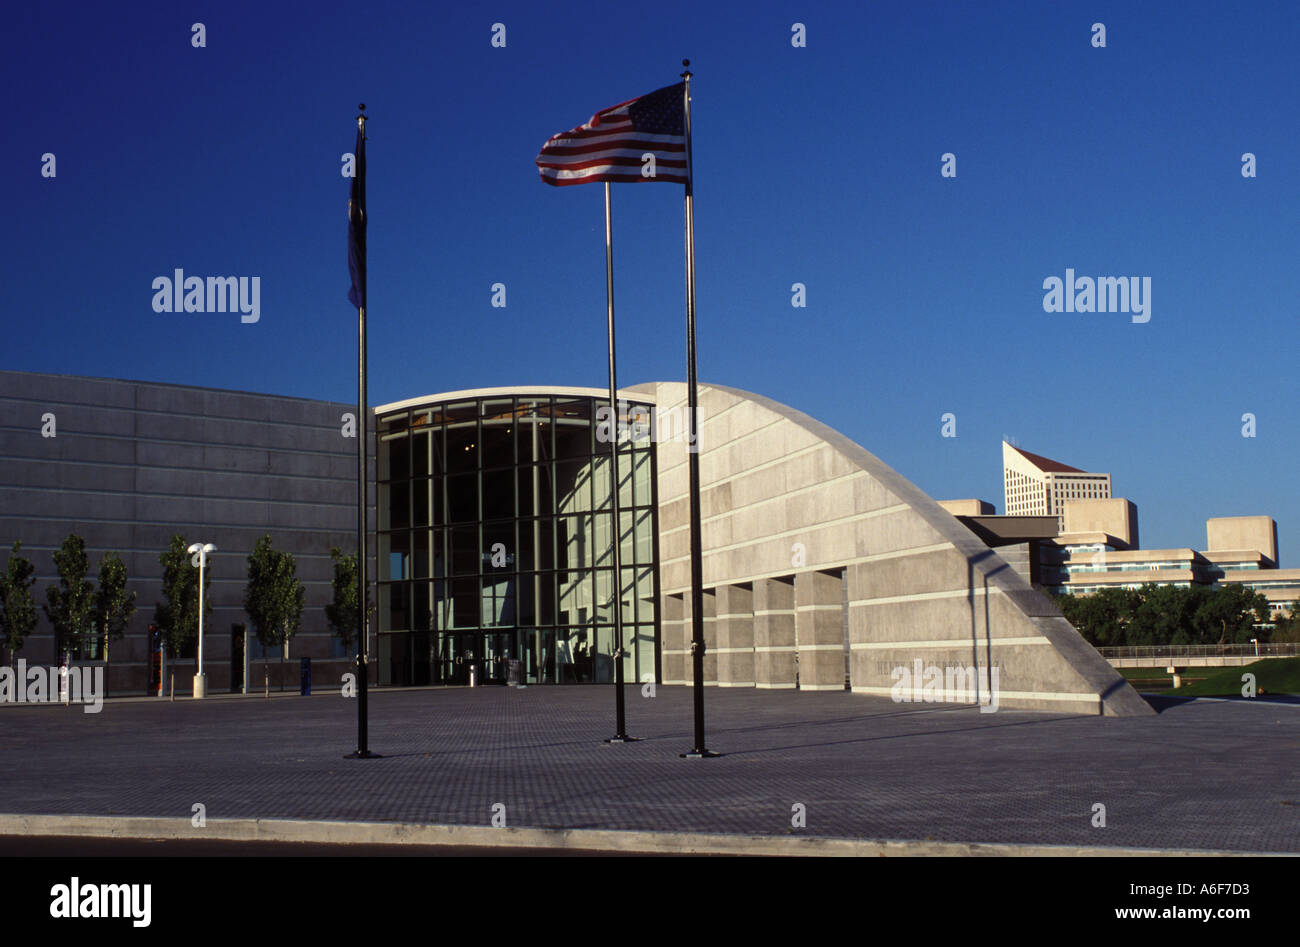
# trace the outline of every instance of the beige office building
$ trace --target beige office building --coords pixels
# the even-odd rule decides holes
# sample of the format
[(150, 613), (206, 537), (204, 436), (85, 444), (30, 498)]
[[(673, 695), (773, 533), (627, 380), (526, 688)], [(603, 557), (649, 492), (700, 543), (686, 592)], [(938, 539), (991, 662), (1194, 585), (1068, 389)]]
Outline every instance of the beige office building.
[[(1019, 570), (1050, 592), (1079, 595), (1110, 588), (1138, 589), (1147, 584), (1183, 587), (1239, 584), (1260, 592), (1268, 599), (1274, 617), (1288, 613), (1300, 600), (1300, 569), (1279, 569), (1276, 522), (1265, 515), (1214, 517), (1206, 520), (1206, 547), (1202, 552), (1191, 548), (1140, 549), (1137, 506), (1123, 497), (1112, 497), (1109, 474), (1089, 473), (1002, 442), (1007, 516), (993, 517), (982, 500), (949, 501), (944, 507), (993, 546), (998, 544), (989, 531), (1027, 540), (1029, 565)], [(1026, 519), (1031, 516), (1056, 518), (1055, 531)]]
[(1021, 449), (1002, 441), (1006, 515), (1021, 516), (1055, 515), (1058, 519), (1058, 531), (1066, 531), (1064, 507), (1068, 501), (1086, 499), (1107, 499), (1111, 497), (1110, 474), (1088, 472)]
[[(1066, 507), (1067, 532), (1043, 548), (1042, 584), (1054, 591), (1077, 595), (1109, 588), (1137, 589), (1146, 584), (1169, 585), (1187, 588), (1197, 585), (1241, 584), (1263, 594), (1269, 601), (1273, 616), (1288, 614), (1300, 597), (1300, 569), (1279, 569), (1276, 524), (1270, 516), (1217, 517), (1206, 520), (1207, 544), (1203, 551), (1185, 548), (1143, 550), (1122, 538), (1129, 532), (1136, 536), (1135, 507), (1128, 505), (1104, 507), (1101, 501), (1075, 502)], [(1086, 523), (1091, 529), (1070, 531), (1068, 527)]]

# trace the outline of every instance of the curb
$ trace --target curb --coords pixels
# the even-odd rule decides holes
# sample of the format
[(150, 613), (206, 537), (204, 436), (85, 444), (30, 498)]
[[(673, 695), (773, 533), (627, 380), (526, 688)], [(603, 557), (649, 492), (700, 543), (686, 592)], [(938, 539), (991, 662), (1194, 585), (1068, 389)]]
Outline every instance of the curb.
[(378, 823), (293, 820), (235, 819), (209, 820), (204, 828), (194, 828), (186, 818), (25, 815), (0, 813), (0, 836), (74, 836), (108, 838), (294, 842), (329, 844), (403, 845), (566, 849), (634, 854), (724, 855), (831, 857), (903, 857), (926, 856), (963, 857), (1183, 857), (1202, 856), (1235, 857), (1286, 857), (1286, 853), (980, 843), (892, 840), (867, 840), (801, 836), (749, 836), (716, 834), (574, 829), (521, 828), (384, 822)]

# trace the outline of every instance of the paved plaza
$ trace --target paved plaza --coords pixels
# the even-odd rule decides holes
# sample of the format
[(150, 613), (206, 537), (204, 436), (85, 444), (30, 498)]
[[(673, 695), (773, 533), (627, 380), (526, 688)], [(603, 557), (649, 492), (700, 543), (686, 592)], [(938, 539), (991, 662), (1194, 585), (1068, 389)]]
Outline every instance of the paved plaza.
[[(1116, 718), (1005, 710), (983, 715), (973, 706), (904, 703), (852, 694), (708, 689), (708, 746), (725, 755), (713, 760), (683, 760), (677, 754), (692, 749), (691, 689), (659, 686), (652, 698), (628, 686), (628, 731), (642, 740), (617, 746), (601, 742), (613, 733), (613, 689), (594, 686), (371, 691), (370, 747), (384, 758), (366, 761), (343, 759), (356, 745), (356, 704), (334, 692), (309, 697), (109, 700), (98, 715), (51, 705), (0, 707), (0, 814), (172, 817), (188, 821), (195, 803), (204, 805), (208, 819), (286, 819), (489, 826), (498, 803), (511, 827), (1140, 848), (1300, 853), (1300, 705), (1240, 700), (1172, 702), (1157, 716)], [(791, 827), (794, 805), (806, 807), (806, 827)], [(1097, 803), (1105, 805), (1105, 827), (1093, 827)]]

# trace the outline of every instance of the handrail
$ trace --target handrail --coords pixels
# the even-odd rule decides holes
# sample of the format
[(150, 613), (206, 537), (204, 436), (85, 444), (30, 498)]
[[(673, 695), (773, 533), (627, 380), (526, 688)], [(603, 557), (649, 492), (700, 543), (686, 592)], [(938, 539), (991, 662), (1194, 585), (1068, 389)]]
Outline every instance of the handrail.
[(1203, 657), (1224, 656), (1300, 656), (1300, 643), (1287, 642), (1275, 643), (1261, 643), (1255, 644), (1250, 643), (1232, 644), (1098, 647), (1098, 652), (1105, 658)]

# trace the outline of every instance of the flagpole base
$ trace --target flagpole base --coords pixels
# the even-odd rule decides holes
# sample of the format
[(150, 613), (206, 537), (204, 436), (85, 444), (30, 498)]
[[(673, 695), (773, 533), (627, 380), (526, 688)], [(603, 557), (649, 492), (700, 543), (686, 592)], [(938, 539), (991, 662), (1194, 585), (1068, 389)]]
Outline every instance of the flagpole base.
[(686, 753), (679, 754), (679, 758), (688, 759), (700, 759), (717, 758), (723, 755), (723, 754), (705, 749), (696, 749)]
[(376, 759), (383, 758), (381, 754), (373, 753), (375, 752), (358, 750), (345, 755), (344, 759)]
[(619, 734), (613, 737), (604, 739), (603, 742), (607, 744), (638, 742), (640, 738), (631, 737), (625, 734)]

